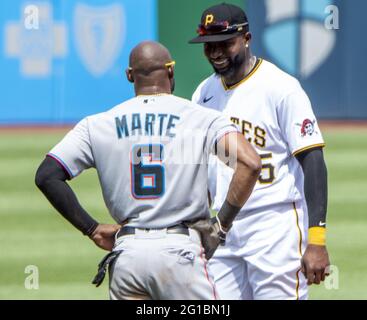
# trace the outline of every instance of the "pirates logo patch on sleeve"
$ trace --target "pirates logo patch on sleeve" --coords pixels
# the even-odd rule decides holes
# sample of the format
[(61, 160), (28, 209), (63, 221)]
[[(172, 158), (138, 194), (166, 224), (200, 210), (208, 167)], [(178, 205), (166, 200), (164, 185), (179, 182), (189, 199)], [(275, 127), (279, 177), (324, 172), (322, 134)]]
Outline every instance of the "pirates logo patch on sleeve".
[(302, 128), (300, 130), (300, 135), (303, 137), (307, 136), (311, 136), (314, 134), (318, 134), (318, 133), (315, 129), (315, 120), (311, 121), (310, 119), (306, 119), (301, 123), (303, 124), (297, 123), (296, 125)]

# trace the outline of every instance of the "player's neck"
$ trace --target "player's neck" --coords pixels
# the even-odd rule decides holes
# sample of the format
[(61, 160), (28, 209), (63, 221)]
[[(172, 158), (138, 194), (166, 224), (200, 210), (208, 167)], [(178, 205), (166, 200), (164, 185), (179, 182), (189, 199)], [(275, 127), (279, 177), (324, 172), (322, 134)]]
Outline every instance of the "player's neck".
[(252, 71), (256, 64), (257, 58), (251, 54), (250, 54), (249, 58), (245, 60), (245, 62), (238, 68), (237, 69), (235, 73), (229, 77), (223, 77), (223, 79), (225, 83), (228, 87), (235, 85), (240, 82), (248, 76)]
[(135, 91), (136, 96), (145, 95), (154, 95), (171, 94), (171, 92), (170, 88), (168, 88), (160, 86), (155, 86), (146, 86), (137, 88), (136, 86)]

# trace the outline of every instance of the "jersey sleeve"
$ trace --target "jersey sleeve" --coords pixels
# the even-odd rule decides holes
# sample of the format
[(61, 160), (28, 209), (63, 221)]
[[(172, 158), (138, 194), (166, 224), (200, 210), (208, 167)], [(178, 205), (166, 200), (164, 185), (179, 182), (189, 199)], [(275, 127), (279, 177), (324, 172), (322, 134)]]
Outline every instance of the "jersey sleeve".
[(201, 82), (198, 86), (194, 92), (192, 96), (191, 101), (200, 105), (202, 105), (202, 97), (210, 81), (211, 77), (209, 77)]
[(199, 104), (200, 99), (201, 95), (201, 85), (199, 85), (193, 94), (191, 100), (193, 102)]
[(308, 97), (302, 88), (299, 86), (285, 97), (282, 100), (279, 106), (279, 120), (281, 129), (285, 139), (287, 141), (290, 153), (296, 155), (308, 149), (316, 147), (323, 147), (325, 144), (310, 102)]
[(221, 115), (216, 118), (213, 121), (209, 127), (208, 133), (207, 136), (207, 140), (210, 153), (215, 154), (215, 147), (218, 141), (227, 134), (231, 132), (239, 132), (238, 128), (229, 120), (224, 116)]
[(51, 157), (58, 161), (69, 174), (70, 178), (72, 178), (80, 174), (84, 170), (94, 166), (94, 162), (90, 139), (88, 127), (88, 121), (86, 117), (76, 125), (47, 155)]

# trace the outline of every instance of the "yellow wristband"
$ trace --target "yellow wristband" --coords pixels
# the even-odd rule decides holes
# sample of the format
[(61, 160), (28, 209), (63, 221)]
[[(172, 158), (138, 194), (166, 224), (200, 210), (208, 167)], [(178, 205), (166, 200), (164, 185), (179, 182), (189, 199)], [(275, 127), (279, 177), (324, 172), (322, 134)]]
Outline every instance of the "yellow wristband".
[(326, 245), (326, 229), (322, 227), (310, 227), (308, 231), (308, 244), (319, 245)]

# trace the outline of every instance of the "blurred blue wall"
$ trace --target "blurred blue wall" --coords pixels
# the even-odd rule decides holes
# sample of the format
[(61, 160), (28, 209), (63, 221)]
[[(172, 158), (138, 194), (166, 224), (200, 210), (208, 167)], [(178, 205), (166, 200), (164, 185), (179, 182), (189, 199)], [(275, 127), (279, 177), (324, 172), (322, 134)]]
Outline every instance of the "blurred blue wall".
[[(319, 118), (338, 119), (350, 119), (367, 118), (367, 83), (366, 79), (367, 67), (366, 59), (367, 55), (367, 42), (365, 34), (367, 27), (367, 20), (365, 16), (367, 9), (367, 1), (361, 0), (247, 0), (247, 10), (250, 22), (250, 28), (253, 34), (253, 50), (255, 54), (262, 56), (276, 64), (284, 70), (297, 77), (310, 97), (315, 111)], [(330, 5), (337, 6), (328, 8), (339, 10), (339, 29), (329, 29), (325, 27), (325, 21), (329, 21), (332, 13), (338, 13), (334, 10), (325, 10)]]
[[(0, 2), (0, 90), (1, 94), (0, 105), (0, 124), (13, 123), (21, 124), (68, 123), (79, 121), (82, 117), (108, 109), (133, 95), (133, 86), (126, 81), (124, 72), (130, 50), (139, 42), (145, 39), (157, 39), (156, 0), (139, 0), (139, 6), (135, 0), (114, 1), (106, 0), (72, 1), (68, 0), (40, 1), (27, 1), (13, 0)], [(38, 10), (39, 18), (38, 30), (32, 18), (35, 11), (31, 5), (35, 5)]]
[[(176, 61), (176, 93), (189, 99), (198, 83), (212, 72), (202, 52), (202, 45), (190, 45), (186, 42), (193, 36), (203, 9), (221, 1), (209, 0), (99, 0), (52, 0), (32, 1), (10, 0), (0, 2), (0, 124), (57, 124), (74, 123), (87, 115), (103, 111), (133, 96), (133, 86), (126, 81), (124, 73), (130, 50), (139, 42), (146, 39), (157, 39), (167, 45)], [(367, 43), (364, 33), (367, 28), (367, 20), (363, 16), (367, 10), (367, 0), (235, 0), (231, 1), (244, 7), (249, 16), (251, 30), (253, 34), (253, 50), (256, 55), (266, 58), (299, 79), (311, 99), (315, 112), (319, 118), (336, 119), (367, 119), (367, 83), (365, 76), (367, 69)], [(328, 30), (324, 24), (330, 15), (324, 8), (334, 4), (339, 11), (339, 28)], [(35, 5), (39, 10), (39, 29), (27, 29), (29, 14), (30, 5)]]

